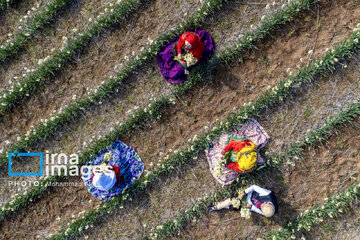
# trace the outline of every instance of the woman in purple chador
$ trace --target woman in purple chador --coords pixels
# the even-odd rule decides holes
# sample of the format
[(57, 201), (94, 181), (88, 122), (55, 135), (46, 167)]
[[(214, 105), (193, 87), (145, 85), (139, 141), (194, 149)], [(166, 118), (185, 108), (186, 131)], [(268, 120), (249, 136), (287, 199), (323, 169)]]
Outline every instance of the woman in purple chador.
[(192, 67), (193, 66), (201, 62), (207, 61), (210, 56), (214, 51), (215, 46), (210, 35), (204, 30), (197, 30), (193, 32), (186, 32), (181, 35), (174, 38), (163, 47), (160, 50), (157, 56), (157, 62), (159, 66), (161, 72), (163, 76), (168, 82), (173, 83), (180, 83), (185, 82), (188, 78), (188, 74)]

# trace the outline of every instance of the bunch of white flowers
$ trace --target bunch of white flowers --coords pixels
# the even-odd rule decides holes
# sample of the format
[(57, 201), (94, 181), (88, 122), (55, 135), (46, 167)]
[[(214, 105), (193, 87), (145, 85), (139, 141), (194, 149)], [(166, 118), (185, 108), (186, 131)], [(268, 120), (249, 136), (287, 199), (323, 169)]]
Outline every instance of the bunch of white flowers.
[(186, 60), (187, 66), (188, 67), (195, 65), (198, 62), (197, 57), (196, 59), (192, 53), (187, 53), (184, 57), (185, 62)]
[(221, 177), (223, 170), (224, 167), (226, 163), (227, 162), (225, 158), (222, 158), (214, 168), (214, 175), (219, 178)]
[(250, 209), (246, 208), (242, 208), (240, 212), (241, 217), (246, 218), (244, 219), (248, 219), (252, 216), (251, 215)]
[(231, 200), (233, 207), (237, 209), (240, 208), (241, 204), (241, 202), (239, 198), (232, 198)]

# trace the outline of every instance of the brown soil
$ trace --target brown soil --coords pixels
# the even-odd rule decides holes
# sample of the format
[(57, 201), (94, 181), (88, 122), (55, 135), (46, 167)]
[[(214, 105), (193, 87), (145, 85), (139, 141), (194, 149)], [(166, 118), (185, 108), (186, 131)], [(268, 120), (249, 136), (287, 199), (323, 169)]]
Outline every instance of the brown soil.
[(260, 121), (273, 139), (269, 144), (269, 148), (273, 149), (273, 151), (283, 151), (291, 142), (302, 139), (302, 137), (310, 131), (310, 129), (314, 130), (323, 125), (328, 117), (331, 119), (353, 102), (360, 99), (360, 55), (356, 54), (353, 58), (346, 62), (347, 68), (340, 69), (334, 74), (323, 77), (315, 84), (307, 88), (301, 89), (299, 92), (300, 96), (296, 96), (291, 98), (276, 109), (275, 113), (273, 109), (262, 115)]
[[(91, 44), (85, 53), (74, 60), (73, 64), (68, 67), (65, 72), (60, 74), (50, 81), (45, 89), (34, 95), (20, 106), (4, 116), (3, 123), (0, 128), (1, 136), (1, 140), (14, 140), (18, 134), (24, 134), (29, 128), (33, 124), (39, 123), (40, 119), (44, 118), (53, 112), (72, 100), (73, 95), (77, 95), (77, 99), (83, 96), (87, 87), (92, 88), (97, 86), (109, 76), (114, 74), (114, 67), (121, 63), (125, 63), (124, 56), (132, 54), (132, 51), (138, 52), (141, 47), (145, 46), (148, 38), (154, 39), (170, 27), (175, 26), (184, 19), (184, 12), (188, 12), (189, 18), (196, 10), (198, 5), (198, 1), (192, 0), (183, 4), (180, 11), (177, 5), (172, 4), (168, 1), (151, 1), (151, 5), (145, 5), (138, 10), (137, 13), (132, 15), (126, 26), (119, 26), (114, 29), (109, 30), (101, 36), (97, 37)], [(66, 19), (65, 23), (72, 22), (85, 22), (81, 16), (78, 20), (70, 19)], [(149, 89), (143, 89), (144, 93), (139, 93), (144, 96), (148, 96)], [(40, 42), (39, 47), (43, 46), (50, 46), (45, 42)], [(63, 36), (63, 31), (57, 30), (60, 34), (55, 37)], [(124, 90), (130, 91), (135, 84)], [(156, 71), (156, 76), (160, 75), (159, 71)], [(166, 20), (171, 16), (171, 21)], [(57, 42), (53, 38), (51, 42)], [(67, 27), (64, 31), (69, 32)], [(70, 16), (77, 16), (77, 14), (73, 14)], [(143, 102), (143, 98), (138, 101)]]
[[(155, 65), (148, 72), (135, 74), (135, 79), (140, 81), (131, 81), (123, 91), (119, 92), (119, 97), (113, 101), (102, 104), (100, 108), (104, 108), (104, 112), (96, 113), (90, 111), (88, 114), (92, 117), (91, 122), (84, 127), (84, 121), (79, 121), (77, 125), (71, 126), (76, 130), (75, 134), (68, 133), (70, 129), (66, 128), (64, 133), (60, 133), (55, 137), (55, 141), (48, 141), (41, 145), (41, 150), (39, 146), (34, 146), (34, 149), (28, 149), (28, 151), (44, 152), (46, 150), (50, 150), (53, 152), (61, 152), (70, 153), (77, 152), (82, 149), (83, 141), (89, 141), (89, 138), (94, 135), (98, 136), (102, 136), (110, 131), (110, 128), (114, 126), (117, 121), (123, 122), (127, 117), (124, 110), (136, 106), (145, 107), (149, 101), (148, 99), (152, 97), (157, 93), (162, 94), (166, 94), (165, 88), (171, 89), (172, 85), (168, 84), (162, 78), (158, 69)], [(45, 112), (52, 109), (47, 103), (41, 101), (50, 96), (53, 101), (59, 101), (59, 94), (55, 94), (49, 95), (45, 93), (41, 97), (40, 102), (45, 105), (40, 108), (34, 101), (32, 106), (24, 104), (35, 111), (28, 111), (25, 106), (22, 110), (26, 116), (15, 114), (10, 116), (14, 121), (5, 122), (1, 127), (4, 133), (12, 129), (15, 131), (24, 130), (25, 126), (29, 127), (30, 116), (35, 117), (39, 120), (44, 117)], [(135, 15), (131, 22), (133, 27), (128, 27), (138, 34), (143, 33), (143, 30), (150, 28), (150, 23), (142, 25), (144, 19), (147, 19), (146, 14), (155, 21), (155, 16), (161, 16), (166, 19), (166, 15), (160, 15), (162, 5), (166, 8), (169, 15), (173, 16), (176, 14), (169, 11), (171, 10), (177, 13), (181, 19), (183, 15), (183, 11), (192, 7), (194, 2), (189, 2), (187, 5), (183, 4), (184, 8), (180, 11), (176, 10), (176, 5), (170, 8), (169, 3), (163, 5), (161, 1), (155, 3), (149, 8), (143, 11), (141, 16)], [(69, 88), (75, 91), (81, 91), (83, 82), (77, 82), (78, 78), (72, 76), (71, 81), (62, 78), (58, 80), (59, 85), (62, 80), (67, 84), (69, 81), (74, 84), (76, 83), (79, 85)], [(88, 69), (80, 64), (72, 67), (78, 66), (78, 70), (83, 74), (88, 73)], [(13, 193), (14, 189), (5, 187), (4, 191), (9, 198)], [(165, 30), (165, 23), (159, 23), (155, 31)], [(111, 57), (105, 58), (110, 54), (114, 54), (112, 49), (106, 52), (102, 58), (111, 59)], [(24, 168), (31, 168), (33, 163), (26, 164), (22, 163)], [(23, 177), (15, 177), (12, 179), (22, 181)], [(5, 182), (4, 186), (6, 186), (7, 178), (1, 180), (1, 182)], [(92, 62), (90, 66), (97, 67), (96, 63)], [(99, 123), (105, 123), (103, 126), (99, 128)], [(120, 34), (117, 30), (111, 34)], [(130, 40), (129, 38), (124, 44), (129, 44)], [(6, 178), (6, 172), (1, 173)], [(94, 48), (97, 46), (91, 46), (90, 51)], [(72, 98), (72, 96), (64, 95), (68, 98)], [(63, 105), (58, 104), (57, 109)], [(5, 144), (0, 141), (0, 146)], [(173, 21), (174, 26), (178, 23)], [(42, 108), (48, 107), (49, 109), (46, 110)], [(156, 37), (150, 36), (153, 40)], [(111, 44), (106, 43), (110, 48)], [(115, 106), (115, 109), (108, 106)], [(54, 88), (58, 84), (53, 84)], [(155, 90), (155, 94), (150, 92)], [(38, 99), (33, 100), (38, 103)], [(93, 134), (89, 130), (94, 130)], [(93, 56), (94, 60), (98, 57)], [(33, 109), (36, 105), (37, 110)], [(12, 139), (16, 138), (13, 134)], [(102, 40), (104, 45), (106, 41)], [(98, 77), (94, 80), (100, 80)], [(72, 91), (66, 89), (63, 91)], [(101, 73), (96, 76), (100, 77)], [(101, 70), (99, 67), (95, 69)]]
[(20, 25), (23, 26), (25, 21), (21, 22), (20, 23), (20, 18), (21, 18), (27, 14), (27, 11), (34, 7), (38, 4), (40, 5), (40, 8), (34, 12), (35, 11), (30, 11), (32, 12), (31, 17), (34, 14), (38, 13), (42, 8), (44, 6), (49, 2), (51, 1), (48, 0), (31, 0), (27, 1), (18, 1), (15, 3), (5, 11), (4, 12), (3, 10), (4, 14), (1, 14), (0, 19), (1, 26), (0, 27), (0, 45), (3, 45), (7, 39), (10, 39), (7, 34), (12, 33), (17, 30), (17, 29)]
[[(220, 184), (216, 184), (215, 179), (208, 173), (208, 166), (205, 158), (203, 156), (190, 166), (186, 166), (187, 171), (181, 171), (172, 176), (168, 176), (164, 182), (160, 181), (161, 183), (154, 188), (144, 194), (141, 194), (140, 198), (130, 205), (125, 206), (124, 209), (114, 211), (105, 218), (92, 230), (83, 234), (91, 239), (114, 239), (116, 235), (122, 239), (142, 239), (147, 234), (151, 228), (155, 228), (159, 222), (164, 222), (170, 219), (174, 214), (187, 209), (200, 198), (205, 196), (209, 192), (213, 192), (221, 188)], [(191, 186), (186, 185), (191, 182)]]
[(305, 238), (311, 240), (330, 240), (334, 239), (349, 240), (357, 240), (360, 235), (360, 207), (359, 203), (353, 205), (348, 213), (338, 219), (331, 221), (329, 221), (313, 228), (313, 230), (308, 233), (304, 233)]
[(269, 173), (258, 184), (274, 191), (278, 199), (280, 208), (279, 213), (272, 219), (265, 219), (253, 213), (250, 221), (235, 219), (240, 214), (237, 212), (224, 212), (217, 214), (209, 214), (194, 226), (186, 231), (186, 233), (179, 238), (184, 239), (255, 239), (270, 231), (275, 231), (288, 222), (296, 218), (297, 215), (314, 205), (321, 205), (326, 196), (331, 196), (336, 192), (344, 190), (349, 186), (357, 183), (357, 181), (351, 178), (359, 179), (360, 165), (360, 137), (359, 133), (360, 127), (360, 119), (357, 119), (352, 126), (345, 126), (337, 135), (332, 137), (326, 144), (318, 148), (307, 151), (302, 159), (297, 161), (296, 167), (282, 171)]
[[(169, 148), (176, 149), (184, 145), (188, 139), (203, 131), (204, 126), (213, 124), (216, 118), (220, 119), (226, 114), (232, 112), (234, 107), (240, 107), (243, 103), (256, 99), (268, 85), (274, 86), (278, 79), (282, 77), (288, 67), (295, 66), (301, 57), (306, 58), (306, 54), (313, 44), (309, 44), (309, 37), (316, 34), (313, 28), (316, 24), (317, 15), (315, 11), (312, 15), (304, 16), (280, 31), (274, 34), (278, 37), (260, 47), (260, 50), (245, 56), (245, 64), (234, 64), (229, 67), (225, 67), (216, 73), (213, 81), (204, 86), (195, 89), (192, 94), (182, 98), (183, 104), (176, 105), (167, 112), (162, 121), (158, 121), (153, 123), (147, 127), (147, 131), (136, 132), (131, 136), (125, 137), (124, 141), (135, 147), (147, 161), (147, 151), (152, 150), (151, 156), (159, 156), (159, 152), (167, 153)], [(318, 41), (317, 45), (320, 49), (332, 46), (333, 42), (328, 34), (330, 30), (327, 28), (321, 30), (318, 34)], [(343, 2), (331, 3), (329, 1), (320, 5), (320, 12), (329, 14), (336, 4), (338, 10)], [(346, 28), (342, 28), (343, 24), (338, 24), (336, 29), (331, 29), (331, 32), (335, 31), (341, 36), (333, 37), (338, 40), (345, 39), (351, 31)], [(337, 14), (321, 18), (324, 23), (333, 22), (338, 16)], [(261, 56), (265, 56), (270, 59), (268, 63), (263, 62)], [(297, 30), (290, 37), (288, 33), (294, 30)], [(280, 55), (279, 54), (279, 49), (283, 49)], [(152, 148), (156, 142), (156, 149)], [(136, 141), (141, 138), (145, 141)], [(329, 37), (328, 40), (323, 34)], [(154, 157), (150, 159), (153, 161)]]
[[(172, 86), (163, 80), (156, 64), (150, 64), (150, 69), (141, 73), (136, 74), (134, 78), (130, 79), (124, 91), (120, 92), (118, 96), (110, 102), (107, 102), (98, 107), (93, 111), (87, 111), (86, 116), (80, 119), (74, 124), (71, 125), (71, 129), (67, 128), (62, 132), (58, 133), (55, 138), (31, 149), (28, 151), (42, 152), (49, 149), (53, 152), (65, 152), (69, 153), (76, 152), (82, 149), (84, 141), (89, 142), (90, 136), (102, 136), (110, 131), (111, 127), (115, 125), (116, 121), (125, 121), (128, 115), (125, 109), (131, 109), (135, 106), (143, 107), (147, 105), (150, 97), (168, 94)], [(154, 160), (152, 159), (157, 158), (158, 151), (155, 155), (151, 155), (151, 147), (141, 153), (146, 164)], [(13, 188), (4, 188), (7, 197), (13, 194)], [(34, 162), (29, 162), (29, 164), (23, 164), (22, 168), (32, 168)], [(237, 9), (226, 9), (230, 14)], [(27, 118), (23, 118), (23, 121), (18, 123), (23, 125)], [(16, 180), (20, 181), (25, 178), (18, 177)], [(11, 128), (15, 131), (23, 128)], [(261, 14), (254, 10), (255, 15)], [(14, 114), (14, 119), (20, 116)], [(136, 136), (132, 139), (136, 142)], [(6, 186), (6, 182), (2, 185)], [(150, 96), (149, 92), (152, 92)]]
[(0, 71), (1, 89), (6, 89), (13, 84), (9, 84), (10, 79), (14, 82), (13, 78), (18, 77), (20, 81), (22, 75), (27, 72), (25, 68), (32, 69), (37, 68), (39, 59), (44, 59), (45, 57), (54, 55), (62, 47), (63, 41), (62, 37), (66, 37), (70, 40), (75, 34), (72, 29), (82, 30), (81, 29), (87, 28), (90, 18), (95, 19), (96, 16), (106, 8), (111, 1), (109, 0), (101, 0), (97, 1), (93, 0), (76, 0), (57, 16), (55, 18), (45, 29), (40, 31), (30, 42), (26, 49), (20, 53), (19, 53), (13, 58), (0, 66)]
[[(193, 97), (189, 95), (182, 98), (184, 104), (176, 106), (168, 112), (160, 122), (152, 123), (146, 131), (136, 132), (130, 137), (124, 138), (125, 142), (135, 147), (140, 154), (146, 156), (145, 161), (147, 165), (159, 156), (159, 152), (168, 152), (169, 148), (176, 149), (185, 144), (187, 139), (202, 132), (203, 126), (210, 124), (225, 114), (231, 112), (234, 106), (241, 106), (243, 102), (251, 100), (260, 95), (262, 89), (269, 85), (274, 85), (278, 78), (282, 76), (288, 67), (295, 68), (300, 57), (306, 58), (308, 50), (312, 49), (314, 44), (311, 40), (315, 39), (318, 33), (318, 40), (316, 44), (316, 49), (324, 49), (332, 45), (334, 41), (343, 39), (350, 34), (351, 30), (346, 27), (357, 25), (349, 18), (359, 13), (354, 6), (359, 2), (355, 1), (350, 2), (340, 1), (336, 3), (320, 3), (319, 20), (328, 25), (336, 20), (341, 21), (332, 28), (317, 28), (317, 12), (315, 11), (310, 15), (305, 15), (275, 34), (276, 38), (260, 46), (260, 50), (245, 56), (245, 65), (235, 64), (228, 68), (226, 67), (217, 72), (213, 82), (195, 89)], [(81, 139), (73, 137), (70, 142), (71, 143), (59, 148), (79, 148)], [(43, 226), (35, 225), (32, 229), (39, 232)], [(52, 150), (60, 147), (46, 142), (46, 147), (50, 145)], [(314, 56), (322, 55), (324, 53), (316, 50)], [(88, 137), (88, 132), (84, 132), (80, 135), (84, 138)], [(247, 77), (246, 84), (242, 84), (243, 75)], [(193, 187), (193, 180), (187, 187), (184, 191)], [(344, 10), (352, 14), (340, 15)], [(140, 234), (137, 229), (131, 234)], [(198, 171), (194, 168), (193, 174), (197, 175)], [(206, 179), (209, 179), (210, 174), (206, 174)], [(47, 218), (54, 213), (49, 212)], [(281, 55), (277, 54), (281, 48)], [(160, 199), (153, 203), (160, 203)], [(154, 224), (154, 220), (147, 220)], [(153, 148), (156, 142), (157, 148)], [(132, 213), (138, 210), (133, 209)], [(258, 66), (257, 70), (253, 66)], [(72, 143), (77, 143), (74, 147)], [(70, 191), (68, 196), (72, 196)], [(21, 225), (12, 227), (21, 227)], [(150, 153), (149, 149), (153, 149)]]
[[(274, 10), (278, 9), (284, 1), (279, 1), (274, 5), (272, 5), (273, 1), (267, 0), (246, 1), (240, 0), (236, 0), (228, 3), (224, 9), (219, 13), (215, 14), (214, 19), (204, 24), (204, 28), (208, 31), (216, 43), (222, 43), (217, 45), (217, 51), (220, 52), (224, 51), (227, 47), (231, 47), (237, 40), (240, 34), (242, 34), (250, 30), (254, 30), (259, 26), (260, 20), (262, 16), (268, 16), (272, 14)], [(269, 9), (265, 8), (267, 4), (271, 4)]]
[(35, 239), (49, 237), (50, 234), (60, 230), (62, 226), (64, 226), (72, 221), (72, 219), (77, 219), (83, 215), (82, 211), (86, 211), (94, 208), (101, 202), (94, 198), (86, 191), (82, 180), (77, 178), (71, 178), (59, 183), (68, 184), (74, 184), (74, 185), (52, 188), (48, 193), (35, 204), (32, 204), (18, 212), (5, 222), (0, 222), (1, 233), (0, 234), (0, 239)]

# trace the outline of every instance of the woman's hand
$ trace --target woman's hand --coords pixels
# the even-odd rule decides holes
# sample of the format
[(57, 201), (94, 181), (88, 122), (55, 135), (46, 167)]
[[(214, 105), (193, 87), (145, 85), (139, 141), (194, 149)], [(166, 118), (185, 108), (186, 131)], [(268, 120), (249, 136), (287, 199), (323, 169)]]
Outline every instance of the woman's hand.
[(183, 65), (186, 66), (188, 64), (183, 60), (179, 59), (178, 62)]
[(251, 208), (251, 204), (246, 204), (246, 208), (250, 208), (249, 209)]
[(181, 57), (182, 59), (182, 55), (180, 52), (177, 56), (177, 61), (181, 64), (186, 66), (187, 65), (186, 61), (182, 60)]
[(242, 194), (238, 195), (238, 197), (241, 201), (244, 196), (244, 193), (240, 193)]

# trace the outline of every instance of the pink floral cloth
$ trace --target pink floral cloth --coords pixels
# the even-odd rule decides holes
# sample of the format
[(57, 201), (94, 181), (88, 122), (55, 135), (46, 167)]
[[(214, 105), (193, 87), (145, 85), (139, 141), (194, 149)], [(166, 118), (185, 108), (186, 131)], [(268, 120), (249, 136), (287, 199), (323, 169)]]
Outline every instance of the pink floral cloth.
[[(270, 138), (263, 128), (256, 120), (252, 119), (248, 119), (243, 125), (233, 129), (233, 130), (220, 136), (210, 143), (209, 147), (206, 151), (207, 158), (209, 163), (211, 173), (218, 182), (224, 185), (230, 184), (239, 177), (242, 173), (237, 172), (232, 170), (225, 167), (223, 168), (223, 172), (220, 178), (216, 177), (214, 174), (214, 169), (223, 156), (221, 153), (226, 145), (229, 137), (232, 136), (240, 138), (245, 138), (251, 141), (257, 146), (257, 150), (259, 151), (260, 148), (264, 147)], [(258, 152), (258, 156), (257, 163), (260, 164), (264, 162), (263, 160)]]

